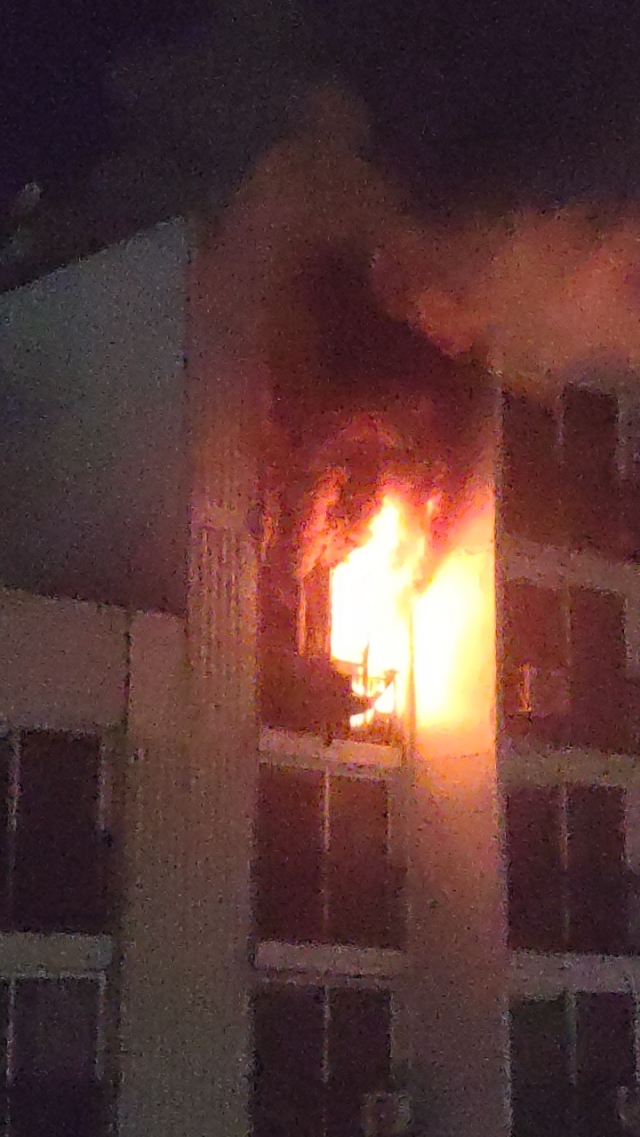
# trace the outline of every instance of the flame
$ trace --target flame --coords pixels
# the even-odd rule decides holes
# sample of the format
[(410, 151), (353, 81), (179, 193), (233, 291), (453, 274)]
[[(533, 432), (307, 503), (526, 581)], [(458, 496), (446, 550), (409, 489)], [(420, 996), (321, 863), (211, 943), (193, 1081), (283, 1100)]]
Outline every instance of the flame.
[[(355, 691), (369, 693), (381, 690), (390, 671), (396, 678), (376, 701), (373, 714), (402, 717), (408, 731), (415, 730), (459, 751), (486, 747), (493, 728), (493, 703), (495, 682), (494, 633), (493, 511), (488, 499), (475, 502), (459, 527), (453, 549), (436, 565), (427, 532), (433, 504), (426, 503), (422, 517), (399, 495), (387, 494), (369, 529), (368, 539), (333, 570), (331, 582), (331, 654), (336, 663), (351, 674)], [(360, 726), (371, 715), (353, 721)]]

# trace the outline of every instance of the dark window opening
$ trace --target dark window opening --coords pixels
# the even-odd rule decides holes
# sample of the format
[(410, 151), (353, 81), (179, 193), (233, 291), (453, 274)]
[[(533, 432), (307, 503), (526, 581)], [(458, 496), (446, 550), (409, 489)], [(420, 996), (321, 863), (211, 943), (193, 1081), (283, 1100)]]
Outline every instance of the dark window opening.
[(388, 992), (367, 992), (360, 990), (335, 990), (329, 993), (328, 1061), (326, 1132), (333, 1137), (350, 1137), (359, 1130), (363, 1098), (368, 1092), (390, 1089), (391, 1046), (390, 1031), (390, 997)]
[(530, 734), (550, 743), (561, 743), (567, 740), (570, 720), (567, 629), (563, 601), (558, 593), (523, 582), (509, 582), (506, 587), (501, 621), (502, 647), (501, 657), (503, 714), (507, 727), (512, 734)]
[(505, 586), (500, 622), (501, 638), (501, 704), (505, 729), (513, 736), (529, 736), (553, 746), (568, 745), (590, 747), (608, 752), (637, 753), (640, 742), (640, 685), (627, 674), (624, 602), (616, 593), (579, 588), (567, 595), (517, 580)]
[(633, 1084), (635, 1077), (634, 1031), (634, 1006), (632, 997), (622, 993), (580, 993), (576, 1001), (576, 1036), (577, 1050), (575, 1130), (577, 1137), (591, 1137), (595, 1134), (602, 1133), (612, 1137), (622, 1137), (625, 1132), (617, 1120), (617, 1087)]
[(323, 1137), (323, 1103), (324, 1002), (322, 989), (274, 986), (263, 990), (255, 997), (253, 1010), (254, 1054), (253, 1130), (255, 1137)]
[(255, 876), (256, 923), (260, 937), (266, 940), (316, 941), (322, 937), (323, 915), (323, 892), (322, 871), (323, 849), (323, 774), (312, 771), (293, 771), (265, 766), (260, 769), (256, 831)]
[(632, 996), (620, 993), (580, 993), (574, 998), (567, 995), (553, 1000), (523, 1000), (511, 1006), (511, 1081), (513, 1137), (597, 1137), (622, 1137), (625, 1131), (617, 1118), (616, 1087), (633, 1083), (635, 1068), (634, 1045), (634, 1005)]
[(624, 813), (624, 795), (622, 790), (607, 787), (575, 786), (567, 791), (567, 851), (569, 942), (570, 950), (588, 952), (623, 953), (628, 947), (627, 882), (625, 867)]
[(635, 951), (634, 933), (628, 913), (629, 875), (626, 868), (624, 832), (624, 793), (616, 788), (599, 786), (572, 786), (567, 789), (523, 788), (510, 790), (506, 802), (506, 828), (510, 947), (549, 952), (574, 951), (614, 955)]
[(254, 1067), (252, 1110), (254, 1137), (349, 1137), (358, 1132), (364, 1094), (389, 1088), (391, 1057), (391, 1000), (388, 992), (357, 989), (332, 989), (275, 985), (259, 990), (253, 1001)]
[[(22, 979), (0, 984), (0, 1064), (2, 1088), (2, 1133), (9, 1137), (33, 1137), (36, 1133), (51, 1137), (103, 1137), (108, 1131), (108, 1097), (99, 1067), (99, 1042), (100, 998), (98, 982), (91, 979)], [(10, 1053), (8, 1045), (9, 1030), (11, 1035)]]
[(561, 540), (562, 524), (559, 452), (557, 442), (557, 424), (552, 410), (544, 406), (541, 401), (508, 393), (503, 398), (503, 460), (501, 498), (501, 514), (506, 530), (529, 539), (552, 543)]
[(26, 731), (0, 742), (0, 791), (2, 795), (0, 845), (2, 872), (2, 926), (7, 930), (30, 932), (81, 932), (92, 934), (108, 930), (112, 919), (107, 872), (108, 843), (100, 825), (101, 748), (99, 739), (92, 735), (77, 735), (51, 731)]
[(572, 1089), (570, 1081), (569, 1041), (565, 1000), (561, 998), (551, 1001), (527, 1000), (513, 1004), (511, 1010), (511, 1097), (513, 1122), (512, 1137), (569, 1137), (570, 1131)]
[(258, 937), (286, 942), (329, 942), (393, 948), (402, 947), (404, 932), (402, 867), (393, 856), (390, 835), (390, 787), (383, 781), (264, 766), (260, 774), (254, 870), (255, 917)]
[(640, 511), (638, 507), (638, 471), (632, 468), (627, 478), (622, 478), (617, 465), (619, 409), (615, 395), (578, 386), (568, 386), (563, 393), (561, 408), (557, 412), (537, 399), (506, 392), (503, 401), (503, 456), (500, 513), (505, 530), (509, 533), (547, 544), (568, 544), (577, 549), (589, 549), (614, 560), (636, 560), (640, 555)]
[(626, 656), (624, 600), (614, 593), (575, 588), (570, 594), (572, 737), (576, 744), (590, 745), (604, 749), (624, 751), (637, 746), (633, 709), (628, 700), (633, 689), (626, 676)]
[(559, 790), (518, 789), (510, 792), (506, 805), (506, 833), (508, 864), (509, 939), (511, 948), (524, 948), (546, 951), (561, 951), (564, 934), (563, 891), (561, 848), (561, 819)]
[(619, 539), (620, 527), (620, 482), (616, 465), (616, 456), (618, 441), (618, 404), (615, 396), (579, 387), (567, 387), (563, 397), (563, 475), (562, 482), (569, 537), (577, 548), (591, 548), (606, 553), (614, 553)]

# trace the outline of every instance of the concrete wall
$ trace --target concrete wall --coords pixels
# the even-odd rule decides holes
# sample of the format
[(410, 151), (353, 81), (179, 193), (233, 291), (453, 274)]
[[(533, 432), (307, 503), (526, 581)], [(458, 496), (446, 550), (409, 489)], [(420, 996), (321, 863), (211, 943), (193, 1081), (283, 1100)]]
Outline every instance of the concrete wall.
[(127, 616), (122, 610), (69, 600), (58, 600), (2, 589), (0, 593), (0, 718), (13, 727), (47, 727), (55, 729), (92, 729), (115, 726), (123, 722), (125, 712), (127, 659), (126, 642)]
[(492, 502), (487, 501), (472, 527), (472, 542), (464, 541), (470, 575), (478, 587), (476, 608), (468, 611), (462, 648), (465, 658), (458, 661), (463, 684), (461, 702), (444, 729), (419, 728), (413, 766), (413, 782), (409, 812), (410, 886), (411, 899), (409, 988), (407, 1001), (418, 1110), (432, 1137), (506, 1137), (508, 1130), (507, 1041), (507, 983), (506, 912), (495, 730), (495, 671), (494, 525)]
[(125, 867), (128, 889), (122, 927), (122, 1018), (123, 1076), (119, 1107), (119, 1130), (123, 1137), (148, 1137), (188, 1132), (189, 1099), (193, 1091), (194, 1042), (186, 1025), (192, 985), (187, 946), (190, 907), (193, 902), (190, 853), (194, 843), (190, 815), (196, 803), (192, 801), (187, 744), (186, 672), (185, 629), (182, 622), (162, 614), (138, 614), (131, 625), (129, 728), (125, 816)]
[[(132, 617), (119, 609), (71, 600), (56, 600), (5, 590), (0, 593), (0, 717), (10, 726), (97, 730), (107, 741), (113, 761), (112, 786), (116, 808), (112, 810), (112, 825), (124, 888), (121, 927), (111, 951), (105, 947), (105, 967), (115, 958), (114, 993), (122, 1002), (116, 1013), (122, 1028), (110, 1059), (121, 1065), (119, 1124), (123, 1137), (186, 1133), (193, 1065), (201, 1060), (186, 1024), (186, 1010), (193, 1001), (193, 982), (186, 945), (193, 901), (191, 849), (195, 846), (188, 814), (193, 811), (188, 750), (185, 622), (162, 613), (138, 613)], [(36, 963), (60, 969), (69, 954), (80, 968), (96, 968), (90, 957), (85, 965), (77, 937), (17, 937), (4, 937), (2, 948), (23, 971)]]
[(130, 607), (184, 610), (188, 488), (183, 385), (185, 295), (185, 272), (189, 252), (183, 225), (171, 222), (62, 269), (0, 298), (0, 581), (9, 586), (52, 595), (72, 595)]

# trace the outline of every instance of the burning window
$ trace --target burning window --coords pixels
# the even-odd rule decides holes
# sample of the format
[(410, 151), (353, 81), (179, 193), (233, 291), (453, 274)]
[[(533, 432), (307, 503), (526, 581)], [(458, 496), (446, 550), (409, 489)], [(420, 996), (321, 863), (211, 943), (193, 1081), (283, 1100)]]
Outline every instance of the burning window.
[(472, 753), (491, 745), (495, 680), (493, 650), (493, 508), (490, 466), (494, 392), (485, 369), (469, 360), (455, 362), (409, 322), (388, 315), (373, 287), (369, 256), (350, 244), (316, 249), (284, 285), (268, 323), (268, 354), (273, 402), (262, 467), (264, 514), (262, 546), (260, 645), (262, 722), (270, 727), (409, 744), (420, 729), (456, 737), (454, 752)]
[[(420, 731), (443, 737), (447, 746), (455, 737), (455, 751), (472, 753), (491, 745), (495, 683), (494, 636), (493, 507), (490, 493), (479, 495), (466, 512), (449, 547), (439, 542), (437, 496), (417, 497), (414, 491), (396, 486), (377, 495), (353, 525), (336, 534), (331, 517), (322, 524), (334, 542), (304, 564), (297, 610), (297, 644), (263, 656), (263, 720), (267, 725), (389, 741), (407, 741)], [(267, 624), (270, 635), (277, 621)]]
[(349, 677), (353, 692), (363, 699), (363, 713), (351, 715), (351, 727), (388, 737), (394, 722), (412, 711), (415, 646), (413, 641), (414, 599), (421, 589), (429, 564), (428, 523), (434, 507), (433, 501), (425, 503), (422, 517), (413, 515), (400, 496), (388, 494), (383, 497), (380, 509), (371, 520), (364, 540), (329, 572), (330, 626), (329, 642), (331, 658), (338, 670)]

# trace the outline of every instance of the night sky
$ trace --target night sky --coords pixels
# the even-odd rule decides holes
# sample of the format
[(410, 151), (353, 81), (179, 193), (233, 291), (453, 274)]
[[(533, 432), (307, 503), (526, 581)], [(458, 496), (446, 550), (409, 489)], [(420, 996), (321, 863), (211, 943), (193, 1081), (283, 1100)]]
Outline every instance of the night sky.
[[(307, 0), (319, 18), (328, 54), (366, 98), (373, 115), (381, 156), (425, 201), (452, 201), (462, 196), (562, 202), (579, 196), (635, 195), (640, 167), (640, 19), (637, 0), (490, 0), (395, 0)], [(3, 7), (3, 61), (0, 91), (0, 198), (5, 200), (29, 179), (58, 183), (73, 179), (97, 158), (117, 146), (102, 79), (110, 61), (134, 42), (176, 43), (216, 7), (208, 0), (110, 0), (99, 5), (95, 0), (13, 0)]]

